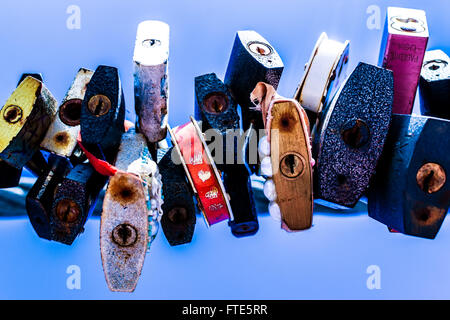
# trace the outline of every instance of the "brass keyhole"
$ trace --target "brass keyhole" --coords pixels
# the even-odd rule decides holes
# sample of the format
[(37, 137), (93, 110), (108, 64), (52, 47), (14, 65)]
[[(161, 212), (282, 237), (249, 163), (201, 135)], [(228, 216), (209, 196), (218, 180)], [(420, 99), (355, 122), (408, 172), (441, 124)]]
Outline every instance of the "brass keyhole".
[(302, 173), (304, 169), (305, 163), (302, 157), (299, 155), (291, 153), (292, 154), (288, 154), (283, 157), (280, 163), (280, 167), (281, 173), (285, 176), (289, 178), (294, 178), (298, 176)]
[(99, 117), (104, 115), (108, 113), (111, 108), (111, 103), (108, 97), (99, 94), (92, 97), (90, 99), (88, 103), (88, 108), (89, 110), (94, 116)]
[(217, 92), (209, 94), (205, 97), (203, 104), (205, 111), (212, 114), (219, 114), (224, 112), (228, 109), (228, 105), (229, 103), (228, 98), (224, 93), (220, 92)]
[(137, 239), (137, 230), (132, 226), (129, 224), (125, 223), (119, 225), (115, 227), (112, 233), (112, 238), (114, 242), (118, 245), (122, 247), (127, 247), (132, 245), (136, 243)]
[(436, 192), (440, 190), (446, 181), (446, 174), (443, 168), (439, 164), (435, 163), (425, 163), (418, 171), (416, 177), (417, 183), (420, 188), (426, 193), (431, 194)]
[(272, 48), (267, 44), (260, 42), (252, 42), (248, 44), (248, 46), (249, 50), (254, 53), (259, 55), (266, 56), (272, 53)]
[(5, 107), (5, 108), (3, 112), (3, 116), (6, 122), (13, 124), (19, 122), (22, 118), (23, 114), (22, 110), (19, 106), (13, 105), (12, 105)]
[(345, 123), (342, 128), (341, 132), (341, 136), (343, 140), (349, 147), (354, 148), (359, 148), (363, 146), (368, 143), (370, 135), (370, 131), (366, 123), (359, 119), (354, 120), (350, 120)]

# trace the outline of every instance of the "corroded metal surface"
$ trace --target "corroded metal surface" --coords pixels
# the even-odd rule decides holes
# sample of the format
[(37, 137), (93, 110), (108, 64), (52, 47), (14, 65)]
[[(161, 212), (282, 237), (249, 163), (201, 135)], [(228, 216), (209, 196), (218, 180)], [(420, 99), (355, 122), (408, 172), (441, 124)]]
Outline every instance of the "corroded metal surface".
[(0, 112), (0, 159), (4, 161), (15, 168), (20, 169), (28, 162), (39, 149), (40, 144), (55, 116), (56, 110), (56, 101), (48, 89), (38, 80), (30, 76), (23, 80), (9, 98)]
[(393, 71), (394, 79), (394, 99), (392, 112), (398, 114), (411, 114), (413, 108), (423, 60), (429, 36), (425, 12), (421, 10), (391, 7), (388, 7), (383, 35), (381, 45), (378, 65), (382, 67)]
[(450, 170), (450, 161), (448, 154), (450, 139), (436, 139), (436, 137), (448, 137), (450, 133), (450, 121), (441, 119), (418, 116), (400, 115), (394, 115), (382, 156), (377, 167), (377, 171), (369, 190), (368, 201), (368, 208), (369, 216), (400, 232), (410, 235), (433, 239), (438, 233), (450, 204), (450, 186), (448, 174)]
[(193, 199), (193, 194), (188, 182), (182, 165), (177, 161), (173, 161), (172, 157), (177, 157), (178, 155), (173, 148), (161, 149), (158, 150), (158, 165), (162, 178), (162, 186), (164, 201), (162, 206), (163, 214), (161, 221), (161, 225), (166, 238), (170, 245), (173, 246), (184, 244), (191, 242), (194, 233), (196, 221), (196, 211)]
[(80, 120), (82, 101), (83, 101), (87, 86), (93, 74), (93, 71), (81, 68), (78, 72), (59, 108), (59, 110), (54, 120), (50, 126), (45, 137), (41, 144), (41, 147), (46, 150), (52, 152), (61, 156), (70, 157), (77, 145), (77, 138), (80, 131)]
[(436, 117), (450, 119), (450, 58), (441, 50), (426, 51), (419, 84), (420, 96), (420, 108), (423, 115)]
[(150, 143), (155, 143), (165, 138), (167, 133), (167, 124), (169, 111), (168, 96), (168, 69), (169, 47), (169, 25), (160, 21), (144, 21), (139, 24), (137, 32), (133, 61), (134, 61), (134, 84), (136, 119), (136, 126), (139, 132), (143, 133)]
[(316, 160), (315, 175), (315, 197), (349, 207), (353, 207), (368, 187), (369, 181), (375, 170), (375, 166), (382, 151), (384, 142), (388, 131), (391, 115), (393, 97), (394, 93), (392, 72), (369, 64), (360, 63), (355, 69), (325, 111), (314, 135), (313, 148), (313, 156)]

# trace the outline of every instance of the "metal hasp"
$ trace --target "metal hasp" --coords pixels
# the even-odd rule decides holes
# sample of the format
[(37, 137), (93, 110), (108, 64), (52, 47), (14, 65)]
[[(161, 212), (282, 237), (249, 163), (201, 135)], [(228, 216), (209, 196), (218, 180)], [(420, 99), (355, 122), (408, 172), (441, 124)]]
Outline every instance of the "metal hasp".
[(450, 59), (443, 51), (439, 50), (426, 51), (419, 84), (421, 114), (423, 115), (442, 118), (450, 120)]
[[(0, 188), (10, 188), (18, 186), (21, 176), (22, 172), (22, 168), (19, 169), (12, 166), (0, 159), (0, 175), (2, 178), (0, 181)], [(21, 76), (17, 84), (17, 87), (26, 77), (30, 76), (42, 82), (43, 82), (42, 75), (35, 73), (25, 73), (21, 75)], [(46, 167), (42, 168), (45, 169)]]
[(134, 54), (134, 86), (136, 118), (136, 124), (137, 130), (143, 134), (149, 143), (156, 143), (164, 139), (167, 133), (167, 126), (169, 110), (168, 97), (169, 97), (168, 84), (169, 33), (170, 31), (169, 25), (162, 21), (142, 21), (138, 26)]
[(98, 66), (91, 78), (90, 82), (87, 86), (81, 109), (80, 126), (81, 137), (84, 147), (97, 157), (109, 162), (113, 162), (124, 131), (125, 103), (122, 87), (117, 68), (106, 66)]
[(312, 52), (309, 61), (306, 63), (304, 73), (299, 85), (294, 95), (294, 99), (298, 101), (305, 110), (307, 114), (312, 128), (320, 116), (323, 106), (327, 106), (345, 79), (349, 58), (349, 48), (350, 44), (348, 40), (343, 43), (329, 39), (324, 31), (318, 39)]
[(69, 245), (73, 243), (77, 236), (84, 231), (84, 226), (95, 206), (100, 193), (107, 181), (107, 177), (103, 176), (96, 172), (89, 163), (81, 163), (72, 168), (57, 186), (54, 191), (54, 199), (52, 203), (51, 210), (50, 222), (52, 230), (52, 240)]
[(381, 45), (378, 65), (382, 67), (393, 71), (394, 75), (394, 100), (392, 112), (398, 114), (411, 114), (413, 107), (425, 52), (429, 35), (425, 12), (421, 10), (391, 7), (387, 7), (387, 15)]
[[(35, 231), (40, 238), (50, 240), (54, 240), (54, 235), (51, 223), (51, 213), (55, 197), (55, 190), (67, 174), (72, 168), (70, 161), (66, 158), (50, 155), (49, 160), (49, 169), (41, 175), (38, 178), (26, 196), (26, 209), (31, 223)], [(73, 190), (75, 194), (79, 192), (79, 190)]]
[(354, 207), (367, 188), (371, 177), (374, 173), (377, 162), (381, 154), (390, 123), (394, 93), (394, 84), (392, 71), (360, 62), (341, 88), (323, 114), (313, 140), (313, 156), (316, 161), (314, 176), (314, 196), (346, 207)]
[[(212, 130), (216, 130), (216, 138), (222, 136), (222, 141), (223, 149), (216, 151), (216, 157), (218, 156), (218, 151), (222, 151), (223, 159), (218, 163), (216, 158), (216, 165), (223, 173), (223, 181), (226, 191), (230, 197), (230, 204), (233, 212), (234, 220), (229, 222), (233, 235), (240, 237), (253, 235), (258, 231), (259, 227), (256, 210), (251, 187), (250, 174), (245, 163), (245, 151), (242, 142), (245, 137), (240, 130), (237, 106), (223, 82), (213, 73), (195, 77), (195, 112), (197, 119), (202, 120), (202, 131)], [(232, 163), (227, 162), (232, 159)]]
[(130, 129), (122, 138), (115, 164), (119, 171), (110, 179), (104, 199), (100, 231), (100, 245), (103, 269), (108, 286), (111, 291), (130, 292), (134, 291), (140, 276), (148, 246), (157, 234), (161, 213), (161, 180), (156, 163), (152, 159), (144, 136)]
[(174, 160), (173, 157), (178, 157), (178, 153), (172, 147), (165, 149), (158, 149), (158, 165), (160, 173), (162, 177), (162, 187), (164, 202), (162, 206), (163, 214), (161, 221), (161, 225), (166, 238), (170, 245), (173, 246), (190, 243), (194, 233), (196, 221), (196, 211), (193, 199), (193, 194), (188, 182), (187, 183), (185, 172), (181, 164), (179, 159)]
[(56, 114), (56, 101), (50, 92), (42, 82), (28, 75), (17, 87), (0, 111), (0, 160), (17, 169), (22, 169), (33, 157), (39, 150), (40, 144)]
[(88, 84), (93, 74), (93, 71), (87, 69), (81, 68), (75, 77), (61, 104), (54, 120), (50, 126), (44, 139), (41, 144), (41, 148), (60, 156), (65, 157), (71, 157), (77, 145), (77, 140), (80, 129), (80, 120), (82, 104)]
[[(450, 121), (441, 119), (412, 115), (393, 115), (392, 122), (382, 155), (378, 164), (376, 174), (371, 184), (368, 196), (368, 208), (369, 216), (395, 230), (402, 233), (419, 237), (434, 239), (438, 233), (450, 204), (450, 185), (448, 177), (450, 170), (450, 159), (447, 154), (450, 147)], [(440, 140), (436, 137), (446, 137)]]
[(237, 32), (227, 69), (224, 81), (228, 87), (234, 99), (241, 106), (242, 120), (242, 127), (244, 131), (248, 130), (253, 122), (253, 129), (258, 130), (264, 128), (261, 112), (253, 109), (254, 105), (250, 99), (250, 94), (253, 90), (258, 82), (264, 82), (270, 84), (276, 89), (280, 80), (284, 67), (282, 60), (272, 45), (257, 32), (249, 30)]

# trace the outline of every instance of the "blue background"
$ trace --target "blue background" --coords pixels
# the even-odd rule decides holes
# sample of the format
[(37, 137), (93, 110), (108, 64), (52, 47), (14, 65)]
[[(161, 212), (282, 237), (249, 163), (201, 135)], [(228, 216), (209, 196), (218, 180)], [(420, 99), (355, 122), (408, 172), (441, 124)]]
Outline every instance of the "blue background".
[[(99, 218), (93, 218), (87, 223), (85, 232), (71, 247), (38, 239), (26, 217), (0, 219), (0, 298), (7, 299), (243, 299), (389, 299), (450, 298), (450, 226), (447, 218), (435, 241), (388, 233), (386, 227), (367, 216), (366, 207), (362, 204), (348, 213), (338, 213), (321, 207), (316, 210), (312, 229), (292, 234), (285, 233), (265, 212), (260, 214), (260, 231), (253, 237), (238, 239), (233, 237), (225, 222), (208, 229), (199, 218), (192, 244), (171, 248), (161, 232), (153, 244), (134, 294), (112, 293), (107, 288), (101, 265), (99, 246)], [(375, 1), (348, 0), (318, 1), (217, 0), (105, 1), (32, 1), (16, 0), (0, 2), (0, 70), (0, 100), (5, 101), (13, 90), (22, 72), (42, 72), (47, 86), (60, 102), (80, 66), (94, 69), (100, 64), (116, 66), (120, 70), (130, 119), (134, 119), (132, 59), (137, 24), (142, 20), (153, 19), (166, 21), (171, 26), (170, 69), (170, 124), (174, 126), (187, 122), (194, 105), (193, 89), (194, 77), (205, 73), (214, 72), (223, 79), (236, 30), (255, 29), (273, 44), (284, 61), (285, 69), (279, 87), (280, 95), (292, 96), (303, 72), (303, 68), (320, 33), (325, 30), (332, 39), (351, 42), (349, 72), (361, 61), (376, 64), (387, 5), (426, 9), (430, 35), (428, 49), (440, 48), (450, 54), (449, 1)], [(77, 264), (81, 269), (81, 290), (67, 290), (66, 285), (66, 267)], [(81, 8), (81, 30), (66, 29), (67, 7), (73, 4)], [(377, 264), (381, 270), (381, 290), (368, 290), (366, 268)], [(381, 8), (381, 29), (368, 30), (366, 23), (369, 16), (365, 11), (372, 4)]]

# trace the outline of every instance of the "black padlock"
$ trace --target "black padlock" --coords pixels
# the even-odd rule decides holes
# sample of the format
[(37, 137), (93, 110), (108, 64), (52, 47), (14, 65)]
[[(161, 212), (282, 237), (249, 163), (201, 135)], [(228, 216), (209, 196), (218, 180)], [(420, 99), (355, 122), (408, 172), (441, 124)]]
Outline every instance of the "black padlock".
[[(450, 121), (446, 120), (421, 116), (400, 115), (394, 114), (386, 143), (368, 194), (368, 208), (369, 216), (378, 221), (399, 232), (410, 235), (432, 239), (436, 237), (450, 204), (450, 186), (447, 175), (450, 170), (450, 159), (447, 154), (450, 147)], [(439, 140), (435, 137), (445, 137)]]
[(84, 231), (84, 226), (95, 206), (99, 194), (106, 183), (107, 177), (103, 176), (96, 172), (89, 163), (81, 163), (72, 168), (57, 186), (54, 191), (54, 197), (51, 208), (50, 222), (52, 234), (52, 240), (66, 244), (71, 245), (78, 235)]
[(315, 197), (341, 205), (349, 207), (354, 207), (367, 188), (371, 177), (375, 171), (376, 164), (381, 153), (388, 130), (391, 117), (394, 89), (393, 91), (393, 76), (391, 71), (364, 63), (360, 62), (323, 113), (320, 121), (313, 135), (313, 158), (317, 160), (314, 175)]
[(424, 61), (422, 67), (419, 85), (421, 115), (450, 119), (450, 59), (442, 50), (432, 50), (425, 53)]
[(164, 202), (162, 206), (163, 212), (161, 220), (161, 225), (166, 238), (170, 245), (173, 246), (190, 243), (194, 233), (196, 221), (196, 211), (194, 203), (192, 190), (186, 179), (185, 171), (179, 159), (174, 161), (173, 157), (178, 157), (178, 154), (174, 151), (173, 147), (165, 149), (158, 149), (158, 166), (162, 179), (162, 187)]
[(97, 157), (111, 162), (114, 160), (117, 149), (120, 143), (122, 134), (124, 133), (125, 107), (125, 102), (122, 87), (117, 68), (106, 66), (99, 66), (95, 71), (87, 87), (82, 105), (80, 122), (81, 130), (81, 136), (84, 147)]
[[(223, 179), (225, 188), (230, 198), (230, 204), (233, 212), (234, 220), (229, 222), (232, 232), (236, 237), (249, 236), (255, 234), (259, 228), (255, 206), (253, 198), (253, 193), (251, 188), (250, 173), (246, 164), (244, 153), (245, 147), (244, 145), (245, 137), (239, 129), (239, 116), (237, 112), (237, 106), (223, 82), (213, 73), (200, 76), (195, 78), (195, 92), (196, 98), (195, 109), (196, 117), (202, 120), (202, 131), (206, 133), (208, 129), (213, 129), (218, 134), (214, 134), (216, 139), (222, 136), (222, 150), (215, 150), (216, 156), (216, 164), (219, 170), (223, 171), (224, 175)], [(222, 152), (222, 159), (221, 159), (217, 152)], [(232, 163), (228, 163), (231, 159)]]
[(250, 94), (253, 90), (258, 82), (264, 82), (270, 84), (276, 89), (280, 80), (284, 67), (282, 60), (272, 45), (257, 32), (249, 30), (237, 32), (227, 69), (224, 82), (229, 88), (234, 100), (241, 106), (242, 119), (242, 123), (244, 131), (248, 130), (253, 123), (253, 129), (258, 130), (264, 128), (261, 112), (253, 109), (254, 105), (250, 100)]
[(31, 224), (39, 237), (49, 240), (53, 240), (53, 234), (50, 219), (55, 193), (55, 189), (57, 186), (71, 169), (72, 165), (68, 159), (62, 157), (50, 155), (49, 160), (49, 170), (40, 175), (26, 197), (26, 208)]

